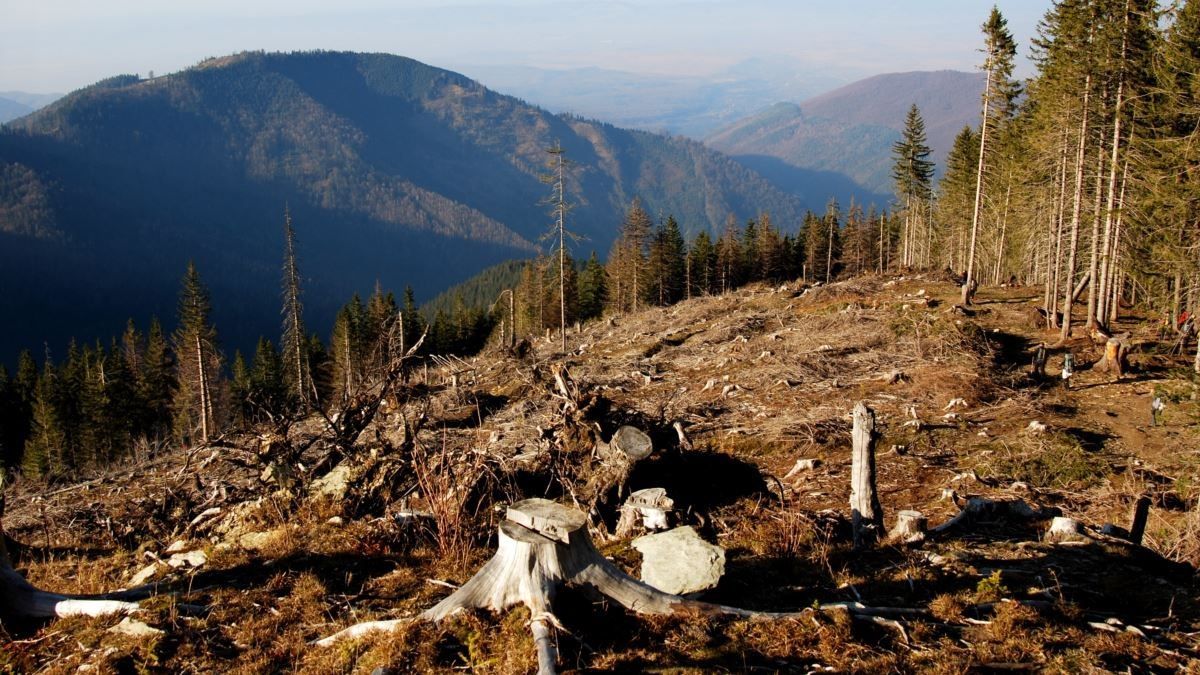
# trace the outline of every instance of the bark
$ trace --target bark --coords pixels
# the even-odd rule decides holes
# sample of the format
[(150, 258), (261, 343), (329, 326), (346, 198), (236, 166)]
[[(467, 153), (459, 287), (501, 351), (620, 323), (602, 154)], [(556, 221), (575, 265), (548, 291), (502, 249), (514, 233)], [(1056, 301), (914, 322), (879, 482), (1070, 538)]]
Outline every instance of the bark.
[(967, 258), (966, 277), (962, 289), (961, 304), (968, 307), (971, 303), (973, 292), (971, 286), (974, 279), (974, 265), (976, 244), (978, 233), (983, 194), (983, 183), (985, 163), (989, 113), (993, 75), (992, 68), (987, 71), (983, 101), (982, 122), (980, 132), (980, 147), (977, 167), (976, 186), (973, 213)]
[(1065, 294), (1062, 311), (1061, 340), (1065, 341), (1071, 334), (1071, 312), (1074, 299), (1072, 286), (1075, 274), (1082, 200), (1086, 142), (1087, 138), (1091, 78), (1090, 73), (1085, 80), (1085, 86), (1075, 168), (1075, 182), (1072, 208), (1071, 231), (1066, 272)]

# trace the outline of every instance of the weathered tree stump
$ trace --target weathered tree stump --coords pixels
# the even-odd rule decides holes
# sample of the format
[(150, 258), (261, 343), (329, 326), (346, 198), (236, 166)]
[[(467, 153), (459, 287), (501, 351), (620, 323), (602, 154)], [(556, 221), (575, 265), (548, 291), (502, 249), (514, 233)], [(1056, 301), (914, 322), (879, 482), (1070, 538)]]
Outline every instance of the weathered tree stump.
[(615, 530), (615, 535), (620, 538), (633, 534), (640, 526), (649, 531), (663, 530), (668, 528), (668, 513), (674, 508), (674, 502), (667, 494), (665, 488), (648, 488), (631, 493), (621, 508), (621, 514)]
[(1040, 343), (1035, 351), (1031, 365), (1031, 376), (1039, 380), (1045, 378), (1045, 369), (1048, 356), (1048, 352), (1044, 343)]
[(1122, 337), (1111, 337), (1106, 340), (1104, 355), (1096, 367), (1099, 371), (1113, 373), (1119, 380), (1127, 369), (1127, 345)]
[(851, 491), (850, 500), (854, 547), (859, 548), (874, 542), (883, 530), (883, 515), (876, 491), (875, 451), (875, 419), (873, 411), (860, 401), (853, 410)]
[(1050, 526), (1043, 539), (1047, 542), (1056, 543), (1081, 543), (1091, 541), (1083, 532), (1081, 525), (1073, 518), (1058, 516), (1052, 519)]
[(1151, 504), (1151, 500), (1148, 496), (1142, 495), (1136, 500), (1131, 511), (1128, 538), (1130, 542), (1137, 545), (1141, 545), (1143, 539)]
[[(624, 573), (595, 549), (586, 527), (586, 517), (582, 512), (536, 497), (509, 506), (508, 518), (500, 527), (497, 553), (468, 582), (433, 607), (419, 615), (418, 620), (439, 621), (463, 609), (485, 609), (498, 612), (523, 604), (531, 611), (530, 626), (538, 655), (539, 675), (555, 674), (557, 653), (552, 630), (561, 627), (550, 606), (555, 595), (562, 586), (578, 587), (608, 598), (639, 614), (668, 614), (689, 608), (700, 612), (758, 619), (798, 618), (812, 612), (845, 612), (854, 618), (894, 628), (903, 634), (903, 628), (890, 617), (928, 614), (922, 610), (898, 608), (872, 608), (856, 603), (832, 603), (794, 612), (775, 613), (760, 612), (692, 600), (658, 590)], [(361, 622), (315, 643), (322, 646), (374, 632), (394, 630), (411, 619)], [(518, 523), (532, 523), (539, 531)]]
[(911, 510), (903, 510), (898, 512), (896, 522), (887, 537), (889, 541), (906, 544), (917, 543), (925, 540), (928, 526), (927, 518), (920, 512)]
[(647, 434), (633, 426), (622, 426), (614, 433), (609, 445), (624, 454), (632, 462), (640, 461), (652, 454), (654, 448), (651, 440)]

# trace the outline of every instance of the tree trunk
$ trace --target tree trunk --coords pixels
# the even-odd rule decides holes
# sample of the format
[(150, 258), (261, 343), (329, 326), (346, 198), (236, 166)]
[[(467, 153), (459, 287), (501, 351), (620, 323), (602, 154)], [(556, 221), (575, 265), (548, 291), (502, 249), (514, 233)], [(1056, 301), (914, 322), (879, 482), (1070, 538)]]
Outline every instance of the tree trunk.
[(974, 264), (976, 244), (978, 234), (980, 214), (982, 208), (983, 186), (990, 101), (993, 73), (990, 67), (987, 72), (983, 100), (983, 108), (980, 132), (980, 147), (977, 167), (976, 186), (972, 220), (965, 281), (962, 290), (961, 305), (970, 306), (972, 299), (972, 292), (971, 285), (974, 278)]
[(1062, 313), (1061, 340), (1065, 342), (1071, 332), (1071, 312), (1074, 299), (1072, 286), (1074, 282), (1082, 201), (1085, 155), (1088, 124), (1091, 74), (1085, 79), (1085, 84), (1075, 169), (1075, 182), (1072, 211), (1070, 243), (1068, 249), (1068, 258), (1065, 288), (1066, 292), (1063, 303)]
[(851, 495), (850, 500), (854, 545), (856, 549), (872, 543), (883, 530), (883, 520), (882, 511), (876, 491), (875, 478), (875, 419), (873, 411), (860, 401), (853, 410)]

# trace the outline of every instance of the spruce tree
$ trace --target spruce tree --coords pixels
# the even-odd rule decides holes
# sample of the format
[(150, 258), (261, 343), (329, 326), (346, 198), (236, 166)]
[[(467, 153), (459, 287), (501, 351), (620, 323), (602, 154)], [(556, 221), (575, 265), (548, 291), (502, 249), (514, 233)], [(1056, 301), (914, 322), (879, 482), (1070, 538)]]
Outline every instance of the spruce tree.
[(607, 280), (604, 266), (599, 262), (595, 251), (593, 251), (579, 277), (578, 304), (579, 319), (586, 320), (600, 317), (607, 302)]
[(692, 294), (708, 295), (713, 293), (715, 289), (716, 271), (716, 249), (707, 231), (700, 231), (694, 239), (689, 253)]
[(917, 106), (914, 102), (907, 113), (901, 137), (892, 147), (894, 162), (892, 174), (895, 185), (895, 193), (903, 208), (904, 220), (901, 239), (901, 264), (905, 266), (919, 265), (926, 266), (930, 263), (927, 258), (928, 251), (922, 251), (919, 245), (921, 224), (928, 227), (928, 223), (922, 220), (926, 204), (930, 198), (934, 164), (928, 159), (931, 151), (927, 141), (924, 121)]
[(994, 6), (982, 28), (985, 40), (983, 69), (986, 74), (980, 137), (970, 241), (968, 245), (966, 278), (962, 290), (961, 304), (969, 305), (972, 299), (972, 290), (975, 280), (975, 254), (985, 193), (985, 176), (988, 164), (988, 135), (995, 133), (997, 126), (1011, 114), (1013, 102), (1018, 92), (1017, 84), (1012, 80), (1016, 45), (998, 8)]
[(182, 283), (178, 307), (178, 326), (174, 335), (174, 350), (177, 357), (177, 388), (174, 405), (176, 434), (186, 443), (207, 443), (219, 428), (218, 409), (216, 401), (220, 363), (217, 348), (217, 334), (210, 317), (211, 305), (208, 292), (202, 283), (195, 265), (190, 261)]

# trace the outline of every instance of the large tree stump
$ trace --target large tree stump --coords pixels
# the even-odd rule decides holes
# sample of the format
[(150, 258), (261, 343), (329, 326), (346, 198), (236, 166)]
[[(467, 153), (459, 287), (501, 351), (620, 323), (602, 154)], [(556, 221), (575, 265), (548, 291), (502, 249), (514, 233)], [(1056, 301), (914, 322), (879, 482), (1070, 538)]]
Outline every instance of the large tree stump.
[(875, 419), (873, 411), (860, 401), (853, 410), (851, 491), (850, 500), (854, 546), (856, 548), (873, 543), (883, 530), (883, 515), (876, 491), (875, 450)]
[(1120, 337), (1111, 337), (1106, 340), (1104, 355), (1102, 359), (1096, 367), (1099, 371), (1113, 373), (1118, 379), (1123, 376), (1127, 368), (1127, 343)]
[[(498, 612), (523, 604), (531, 611), (530, 627), (538, 654), (539, 675), (553, 674), (557, 657), (552, 631), (560, 626), (550, 606), (556, 593), (563, 585), (581, 588), (605, 597), (639, 614), (668, 614), (687, 608), (706, 613), (761, 619), (798, 618), (810, 612), (846, 612), (854, 618), (894, 628), (900, 625), (887, 616), (926, 615), (926, 611), (898, 608), (870, 608), (857, 603), (830, 603), (795, 612), (760, 612), (687, 599), (658, 590), (624, 573), (595, 549), (586, 527), (586, 517), (582, 512), (536, 497), (509, 506), (507, 519), (500, 527), (497, 553), (464, 585), (416, 619), (438, 622), (463, 609), (485, 609)], [(412, 618), (358, 623), (315, 643), (322, 646), (374, 632), (394, 630)]]

